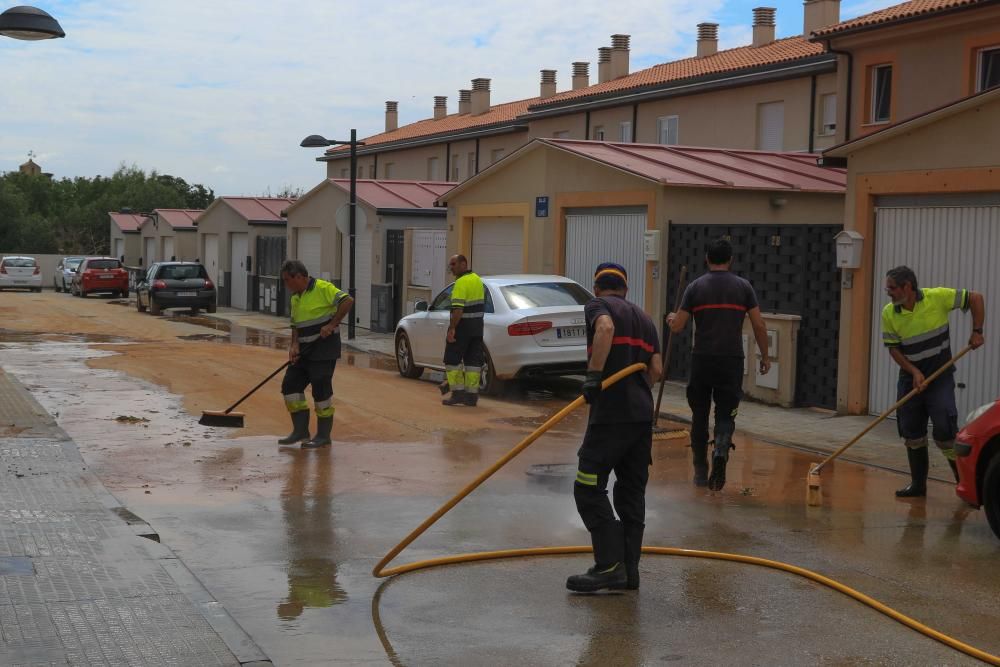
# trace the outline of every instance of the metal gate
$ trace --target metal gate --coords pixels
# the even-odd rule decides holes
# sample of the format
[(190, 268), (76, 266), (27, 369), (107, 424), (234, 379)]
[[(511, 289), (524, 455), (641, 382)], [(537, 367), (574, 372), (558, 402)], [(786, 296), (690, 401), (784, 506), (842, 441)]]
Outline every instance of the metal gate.
[[(920, 287), (944, 286), (970, 289), (988, 294), (993, 286), (1000, 285), (1000, 264), (995, 260), (1000, 253), (1000, 206), (909, 206), (876, 208), (876, 214), (873, 300), (869, 395), (869, 412), (879, 414), (896, 401), (896, 381), (899, 369), (881, 343), (881, 310), (888, 301), (884, 291), (885, 274), (891, 268), (904, 264), (914, 269)], [(958, 363), (955, 377), (959, 420), (962, 425), (970, 411), (996, 398), (1000, 392), (1000, 339), (989, 335), (1000, 321), (1000, 315), (987, 305), (985, 329), (987, 333), (986, 344)], [(971, 316), (955, 310), (950, 319), (952, 352), (957, 352), (967, 341), (971, 332)]]
[(256, 251), (255, 278), (257, 299), (256, 310), (283, 317), (287, 311), (285, 306), (287, 301), (284, 286), (280, 276), (280, 270), (286, 256), (287, 241), (285, 236), (257, 236), (256, 241)]
[[(670, 225), (667, 277), (668, 310), (676, 310), (677, 304), (672, 304), (681, 266), (688, 265), (688, 282), (708, 271), (703, 261), (707, 240), (728, 235), (734, 247), (733, 272), (752, 282), (762, 311), (801, 316), (797, 352), (796, 405), (835, 409), (839, 339), (840, 281), (836, 263), (834, 235), (842, 229), (837, 225), (799, 225), (777, 226), (740, 225), (675, 225)], [(675, 340), (667, 376), (673, 380), (687, 380), (689, 371), (692, 335), (690, 327)]]

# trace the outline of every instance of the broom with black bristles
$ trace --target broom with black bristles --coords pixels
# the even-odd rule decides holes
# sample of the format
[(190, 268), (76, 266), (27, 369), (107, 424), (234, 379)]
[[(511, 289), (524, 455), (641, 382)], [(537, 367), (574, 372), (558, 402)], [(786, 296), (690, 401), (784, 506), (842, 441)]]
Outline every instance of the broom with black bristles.
[(211, 426), (242, 428), (244, 425), (244, 413), (237, 412), (233, 412), (234, 409), (289, 365), (291, 361), (287, 361), (237, 401), (224, 411), (204, 411), (199, 421), (200, 425)]
[[(669, 430), (664, 427), (658, 427), (658, 423), (664, 386), (667, 378), (673, 334), (668, 324), (664, 321), (663, 364), (659, 390), (654, 413), (654, 421), (652, 431), (654, 440), (679, 439), (687, 436), (689, 432), (682, 430)], [(684, 288), (687, 269), (686, 265), (682, 265), (674, 303), (675, 308), (679, 306), (679, 302)]]

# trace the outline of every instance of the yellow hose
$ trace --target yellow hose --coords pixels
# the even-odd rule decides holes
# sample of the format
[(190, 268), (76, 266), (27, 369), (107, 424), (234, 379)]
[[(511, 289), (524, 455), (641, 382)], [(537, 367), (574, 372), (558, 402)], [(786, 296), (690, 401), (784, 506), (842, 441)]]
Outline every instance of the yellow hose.
[[(512, 459), (584, 402), (582, 395), (562, 409), (476, 478), (423, 522), (376, 564), (372, 573), (375, 578), (388, 577), (437, 566), (509, 558), (591, 553), (592, 546), (570, 546), (515, 549), (454, 555), (423, 560), (390, 568), (385, 568), (397, 555), (446, 513)], [(714, 559), (755, 565), (785, 571), (811, 580), (840, 592), (924, 635), (959, 651), (992, 665), (1000, 666), (1000, 657), (979, 649), (931, 628), (858, 591), (835, 580), (810, 570), (786, 563), (758, 557), (727, 553), (666, 547), (643, 546), (642, 553), (649, 554)], [(606, 388), (630, 374), (645, 370), (645, 364), (634, 364), (616, 373), (603, 381), (602, 386)]]

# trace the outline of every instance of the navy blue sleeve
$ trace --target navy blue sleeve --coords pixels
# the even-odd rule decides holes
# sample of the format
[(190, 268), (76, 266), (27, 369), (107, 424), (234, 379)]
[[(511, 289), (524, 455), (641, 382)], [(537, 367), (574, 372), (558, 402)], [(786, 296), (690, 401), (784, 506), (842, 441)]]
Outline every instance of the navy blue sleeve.
[(680, 309), (691, 313), (695, 305), (696, 290), (693, 282), (685, 288), (681, 301)]
[(593, 330), (596, 320), (602, 315), (607, 315), (611, 318), (611, 314), (604, 301), (598, 298), (593, 298), (585, 305), (585, 318), (588, 326)]
[(753, 287), (749, 281), (744, 280), (746, 288), (746, 306), (748, 311), (758, 306), (759, 304)]

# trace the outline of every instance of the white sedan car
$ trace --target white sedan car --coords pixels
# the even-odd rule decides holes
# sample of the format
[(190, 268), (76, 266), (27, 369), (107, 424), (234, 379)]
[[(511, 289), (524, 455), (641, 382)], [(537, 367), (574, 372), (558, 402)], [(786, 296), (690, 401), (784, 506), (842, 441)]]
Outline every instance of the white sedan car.
[(14, 288), (26, 289), (36, 292), (42, 292), (42, 278), (39, 266), (34, 258), (21, 256), (7, 256), (0, 259), (0, 290)]
[[(486, 295), (484, 326), (485, 357), (481, 383), (481, 392), (496, 393), (504, 380), (549, 375), (583, 374), (586, 369), (586, 334), (584, 306), (593, 295), (570, 278), (551, 275), (500, 275), (483, 277)], [(450, 313), (451, 283), (429, 303), (421, 301), (416, 304), (416, 312), (401, 319), (396, 328), (395, 346), (398, 369), (402, 376), (418, 378), (425, 368), (444, 370), (443, 359)]]

